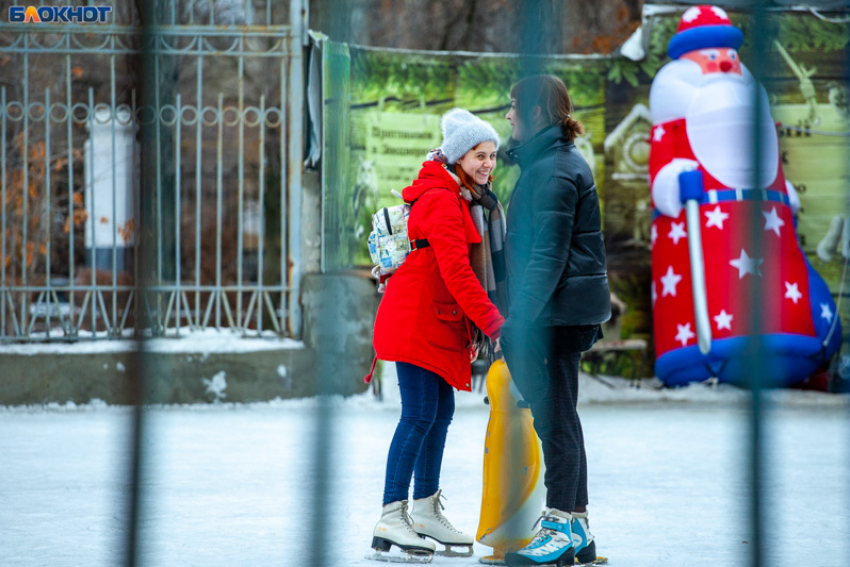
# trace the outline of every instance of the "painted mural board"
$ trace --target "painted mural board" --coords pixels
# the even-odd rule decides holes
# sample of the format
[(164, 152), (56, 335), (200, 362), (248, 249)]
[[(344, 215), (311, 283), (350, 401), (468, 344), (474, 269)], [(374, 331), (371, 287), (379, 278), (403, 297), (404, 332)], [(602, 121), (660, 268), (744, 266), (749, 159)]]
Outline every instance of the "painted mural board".
[[(511, 85), (523, 75), (523, 61), (518, 55), (418, 52), (348, 46), (350, 61), (344, 149), (347, 153), (347, 176), (352, 186), (347, 230), (352, 234), (368, 234), (370, 216), (378, 207), (397, 202), (388, 190), (400, 190), (411, 182), (428, 150), (440, 143), (439, 116), (455, 106), (467, 108), (492, 124), (502, 136), (504, 149), (510, 146), (509, 126), (505, 118)], [(645, 113), (650, 85), (657, 70), (668, 61), (666, 47), (686, 6), (660, 8), (656, 5), (646, 11), (640, 44), (645, 56), (636, 62), (621, 56), (560, 56), (536, 60), (541, 71), (555, 74), (565, 80), (575, 105), (574, 115), (584, 123), (588, 133), (576, 143), (593, 168), (601, 198), (611, 286), (628, 307), (622, 321), (622, 338), (638, 337), (652, 340), (650, 282), (650, 205), (647, 172), (649, 122)], [(805, 10), (771, 11), (768, 26), (775, 40), (765, 58), (763, 83), (769, 94), (773, 116), (780, 124), (780, 142), (787, 178), (797, 186), (803, 204), (798, 219), (802, 247), (835, 295), (839, 293), (844, 258), (838, 252), (827, 262), (817, 257), (816, 250), (834, 217), (848, 215), (848, 149), (850, 145), (850, 92), (848, 88), (846, 52), (850, 34), (849, 22), (824, 20)], [(506, 204), (520, 171), (500, 153), (493, 189)], [(730, 11), (734, 23), (743, 29), (745, 42), (740, 51), (742, 61), (751, 66), (752, 25), (744, 14)], [(352, 244), (340, 267), (370, 264), (364, 237)], [(844, 302), (841, 308), (846, 330), (850, 324)]]

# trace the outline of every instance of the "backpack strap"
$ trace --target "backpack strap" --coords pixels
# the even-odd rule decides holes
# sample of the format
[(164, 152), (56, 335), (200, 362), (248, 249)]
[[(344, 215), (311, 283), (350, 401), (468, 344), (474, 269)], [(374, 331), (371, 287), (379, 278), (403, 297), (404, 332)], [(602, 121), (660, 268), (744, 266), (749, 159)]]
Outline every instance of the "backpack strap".
[(431, 246), (427, 239), (416, 239), (410, 241), (411, 245), (411, 252), (425, 248)]
[[(424, 248), (431, 246), (427, 239), (416, 239), (410, 240), (411, 246), (411, 252)], [(408, 203), (412, 210), (413, 205), (418, 201), (418, 198)]]

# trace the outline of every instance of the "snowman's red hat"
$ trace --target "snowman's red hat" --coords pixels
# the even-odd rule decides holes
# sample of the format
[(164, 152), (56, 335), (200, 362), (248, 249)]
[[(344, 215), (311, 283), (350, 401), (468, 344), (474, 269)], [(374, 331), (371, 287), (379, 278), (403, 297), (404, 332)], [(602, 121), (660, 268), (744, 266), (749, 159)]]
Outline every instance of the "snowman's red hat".
[(681, 19), (676, 33), (669, 42), (667, 52), (670, 59), (678, 59), (681, 55), (697, 49), (714, 48), (729, 48), (738, 49), (743, 42), (743, 34), (739, 28), (733, 26), (726, 12), (717, 6), (705, 5), (699, 5), (687, 9)]

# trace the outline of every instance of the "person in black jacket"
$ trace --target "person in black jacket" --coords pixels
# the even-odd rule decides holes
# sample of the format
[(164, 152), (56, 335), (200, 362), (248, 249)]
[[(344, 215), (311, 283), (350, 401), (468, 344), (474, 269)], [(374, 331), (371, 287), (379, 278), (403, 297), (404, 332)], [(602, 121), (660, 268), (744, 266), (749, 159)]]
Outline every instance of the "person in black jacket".
[(610, 319), (610, 302), (599, 200), (590, 168), (574, 144), (575, 137), (584, 133), (582, 125), (572, 116), (572, 104), (565, 84), (555, 76), (537, 75), (521, 79), (511, 90), (511, 109), (506, 116), (513, 129), (513, 138), (522, 144), (507, 153), (519, 163), (522, 172), (508, 204), (505, 250), (509, 313), (501, 332), (500, 344), (515, 383), (532, 410), (536, 430), (541, 440), (546, 468), (547, 508), (542, 517), (541, 529), (527, 547), (506, 555), (507, 565), (573, 564), (575, 556), (580, 564), (596, 560), (596, 543), (587, 526), (587, 470), (582, 428), (576, 411), (579, 363), (582, 351), (588, 350), (601, 335), (601, 324)]

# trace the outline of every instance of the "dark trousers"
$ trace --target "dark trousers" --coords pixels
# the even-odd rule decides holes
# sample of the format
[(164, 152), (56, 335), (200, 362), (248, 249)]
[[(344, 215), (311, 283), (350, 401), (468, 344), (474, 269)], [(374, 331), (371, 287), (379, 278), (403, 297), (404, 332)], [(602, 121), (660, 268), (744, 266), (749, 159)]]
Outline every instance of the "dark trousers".
[(510, 329), (502, 327), (501, 344), (509, 370), (518, 389), (530, 406), (534, 420), (534, 427), (541, 440), (546, 468), (545, 483), (547, 490), (547, 506), (568, 512), (588, 504), (586, 456), (582, 429), (577, 410), (578, 384), (578, 371), (581, 353), (562, 346), (573, 343), (569, 327), (554, 327)]
[(426, 498), (436, 493), (439, 488), (441, 466), (447, 431), (455, 410), (453, 388), (439, 375), (412, 364), (396, 362), (402, 406), (402, 413), (390, 447), (386, 470), (383, 505), (408, 499), (411, 479), (415, 473), (414, 499)]

